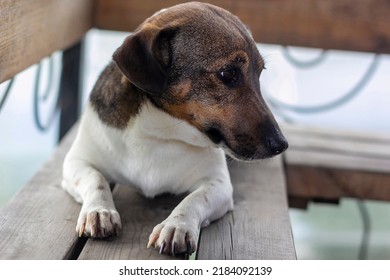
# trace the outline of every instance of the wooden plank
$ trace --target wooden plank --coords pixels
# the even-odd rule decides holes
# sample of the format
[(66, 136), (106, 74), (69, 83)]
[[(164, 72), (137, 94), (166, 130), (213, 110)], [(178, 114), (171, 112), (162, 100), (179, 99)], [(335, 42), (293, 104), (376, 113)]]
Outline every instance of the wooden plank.
[(75, 128), (71, 133), (66, 136), (64, 140), (48, 162), (42, 168), (18, 194), (7, 204), (0, 211), (0, 259), (66, 259), (71, 257), (73, 251), (79, 242), (75, 231), (75, 227), (80, 207), (60, 186), (62, 175), (62, 161), (74, 138), (75, 134)]
[(284, 155), (286, 166), (286, 177), (289, 197), (294, 199), (311, 200), (316, 199), (335, 200), (345, 197), (350, 197), (364, 199), (370, 199), (390, 201), (390, 135), (379, 133), (365, 133), (315, 128), (296, 125), (283, 125), (282, 128), (289, 142), (289, 148)]
[(288, 213), (284, 175), (281, 157), (275, 159), (249, 164), (234, 162), (230, 163), (230, 171), (234, 189), (235, 209), (221, 219), (202, 230), (197, 259), (295, 259), (296, 256)]
[(333, 168), (322, 168), (307, 166), (298, 166), (287, 164), (286, 168), (286, 172), (288, 191), (289, 196), (303, 198), (311, 200), (320, 198), (329, 200), (338, 199), (345, 197), (349, 197), (361, 199), (369, 199), (385, 201), (390, 201), (390, 173), (384, 173), (366, 172), (349, 170), (345, 170)]
[[(153, 199), (146, 198), (129, 187), (125, 186), (117, 186), (114, 191), (114, 200), (118, 211), (121, 216), (123, 229), (120, 235), (109, 240), (89, 239), (86, 244), (81, 253), (78, 259), (112, 259), (116, 260), (121, 259), (175, 259), (171, 256), (165, 255), (159, 255), (157, 250), (153, 249), (147, 249), (146, 247), (148, 240), (153, 228), (167, 217), (173, 209), (185, 196), (180, 196), (166, 195), (157, 197)], [(183, 256), (179, 256), (176, 258), (183, 258)]]
[[(390, 2), (386, 0), (333, 0), (329, 1), (313, 0), (298, 0), (294, 1), (284, 0), (275, 1), (257, 0), (238, 1), (234, 0), (207, 0), (206, 2), (220, 6), (239, 16), (250, 29), (254, 37), (258, 42), (265, 43), (302, 46), (319, 48), (364, 51), (379, 53), (390, 53)], [(127, 31), (132, 31), (145, 19), (158, 10), (183, 2), (178, 0), (159, 1), (151, 0), (136, 1), (116, 0), (97, 0), (95, 15), (95, 26), (104, 29)]]
[[(351, 140), (361, 142), (369, 142), (375, 140), (375, 143), (390, 144), (390, 135), (389, 133), (364, 131), (349, 130), (333, 128), (333, 129), (323, 127), (313, 126), (301, 124), (296, 124), (282, 123), (281, 126), (284, 132), (291, 134), (296, 134), (300, 135), (309, 133), (311, 137), (324, 137), (330, 139), (341, 139), (344, 141)], [(306, 135), (302, 136), (306, 138)]]
[(25, 0), (0, 0), (0, 83), (9, 79), (21, 71), (53, 53), (54, 51), (66, 49), (81, 39), (88, 30), (92, 27), (93, 9), (93, 0)]
[(336, 130), (330, 130), (307, 127), (297, 125), (293, 126), (284, 124), (282, 128), (289, 143), (289, 148), (285, 155), (287, 164), (300, 166), (299, 165), (337, 169), (343, 169), (373, 172), (390, 173), (390, 135), (377, 133), (370, 133), (352, 132)]
[(333, 152), (327, 149), (322, 151), (299, 149), (295, 149), (291, 146), (291, 150), (286, 154), (286, 161), (289, 165), (319, 167), (317, 168), (341, 169), (345, 169), (355, 171), (366, 171), (386, 173), (390, 172), (390, 159), (386, 158), (365, 157), (357, 154), (358, 155), (337, 154), (334, 150)]

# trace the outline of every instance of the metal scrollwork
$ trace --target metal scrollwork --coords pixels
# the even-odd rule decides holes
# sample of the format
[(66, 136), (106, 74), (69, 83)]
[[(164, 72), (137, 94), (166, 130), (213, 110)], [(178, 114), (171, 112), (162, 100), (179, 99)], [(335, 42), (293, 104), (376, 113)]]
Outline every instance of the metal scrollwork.
[(42, 61), (38, 64), (36, 72), (33, 97), (33, 111), (35, 123), (37, 127), (40, 131), (45, 132), (50, 127), (54, 120), (59, 107), (59, 97), (58, 95), (54, 105), (45, 124), (43, 122), (40, 115), (40, 110), (41, 104), (46, 102), (51, 93), (56, 92), (52, 89), (53, 87), (53, 80), (54, 64), (53, 57), (50, 57), (48, 64), (48, 82), (45, 91), (42, 93), (40, 93), (41, 74), (42, 66)]
[(8, 84), (5, 89), (4, 93), (1, 99), (0, 100), (0, 112), (9, 94), (13, 84), (15, 78), (13, 78), (9, 80)]
[(338, 98), (329, 102), (322, 104), (318, 105), (306, 106), (294, 105), (283, 102), (270, 95), (267, 95), (267, 100), (276, 108), (280, 110), (285, 110), (293, 112), (302, 114), (319, 113), (327, 111), (332, 110), (343, 105), (347, 103), (357, 96), (368, 83), (374, 75), (375, 72), (378, 67), (380, 60), (380, 55), (376, 53), (371, 63), (362, 77), (348, 92), (342, 95)]
[(311, 68), (316, 66), (320, 64), (324, 61), (328, 54), (327, 50), (321, 50), (320, 54), (315, 58), (307, 61), (302, 61), (297, 59), (292, 56), (287, 46), (285, 46), (282, 50), (283, 55), (286, 60), (291, 64), (298, 68)]

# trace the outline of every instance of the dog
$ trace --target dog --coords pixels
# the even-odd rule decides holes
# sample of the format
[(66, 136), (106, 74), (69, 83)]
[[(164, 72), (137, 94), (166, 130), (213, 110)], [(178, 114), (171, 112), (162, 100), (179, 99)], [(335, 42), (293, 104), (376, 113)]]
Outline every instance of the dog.
[(242, 161), (258, 160), (275, 156), (286, 150), (288, 144), (260, 92), (259, 77), (264, 68), (264, 62), (248, 29), (238, 18), (222, 8), (203, 3), (192, 2), (174, 6), (156, 13), (140, 25), (113, 54), (113, 60), (102, 72), (91, 93), (88, 104), (82, 117), (76, 138), (64, 160), (62, 185), (82, 206), (76, 228), (79, 235), (95, 238), (103, 238), (117, 235), (121, 229), (121, 219), (115, 207), (109, 183), (119, 183), (133, 187), (150, 199), (162, 193), (188, 194), (166, 219), (154, 227), (146, 247), (154, 246), (161, 254), (193, 253), (197, 248), (199, 229), (220, 218), (233, 209), (233, 190), (226, 161), (226, 155)]

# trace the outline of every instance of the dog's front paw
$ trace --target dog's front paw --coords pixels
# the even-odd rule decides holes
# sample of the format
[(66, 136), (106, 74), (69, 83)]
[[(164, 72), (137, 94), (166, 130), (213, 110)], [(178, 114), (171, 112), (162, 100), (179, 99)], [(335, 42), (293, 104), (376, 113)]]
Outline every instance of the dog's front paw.
[(153, 231), (149, 238), (147, 248), (153, 246), (158, 249), (160, 254), (164, 253), (174, 255), (182, 253), (190, 254), (197, 250), (198, 232), (199, 232), (198, 228), (190, 223), (184, 221), (180, 221), (173, 219), (168, 219), (158, 225), (154, 227)]
[(82, 209), (79, 216), (77, 224), (76, 230), (79, 236), (86, 236), (96, 238), (104, 238), (112, 236), (117, 235), (121, 229), (121, 220), (118, 212), (114, 209), (102, 208), (97, 208), (99, 209), (87, 210)]

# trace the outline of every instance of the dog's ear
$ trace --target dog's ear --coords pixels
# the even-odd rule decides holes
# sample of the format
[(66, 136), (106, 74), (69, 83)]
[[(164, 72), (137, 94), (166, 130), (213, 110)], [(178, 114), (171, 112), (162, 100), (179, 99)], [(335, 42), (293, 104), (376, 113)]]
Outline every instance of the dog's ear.
[(125, 76), (136, 86), (149, 94), (158, 95), (162, 94), (166, 89), (168, 82), (168, 77), (167, 72), (168, 68), (171, 63), (171, 41), (177, 29), (172, 27), (160, 28), (151, 24), (146, 24), (143, 28), (127, 37), (124, 42), (113, 54), (113, 58), (116, 63)]

